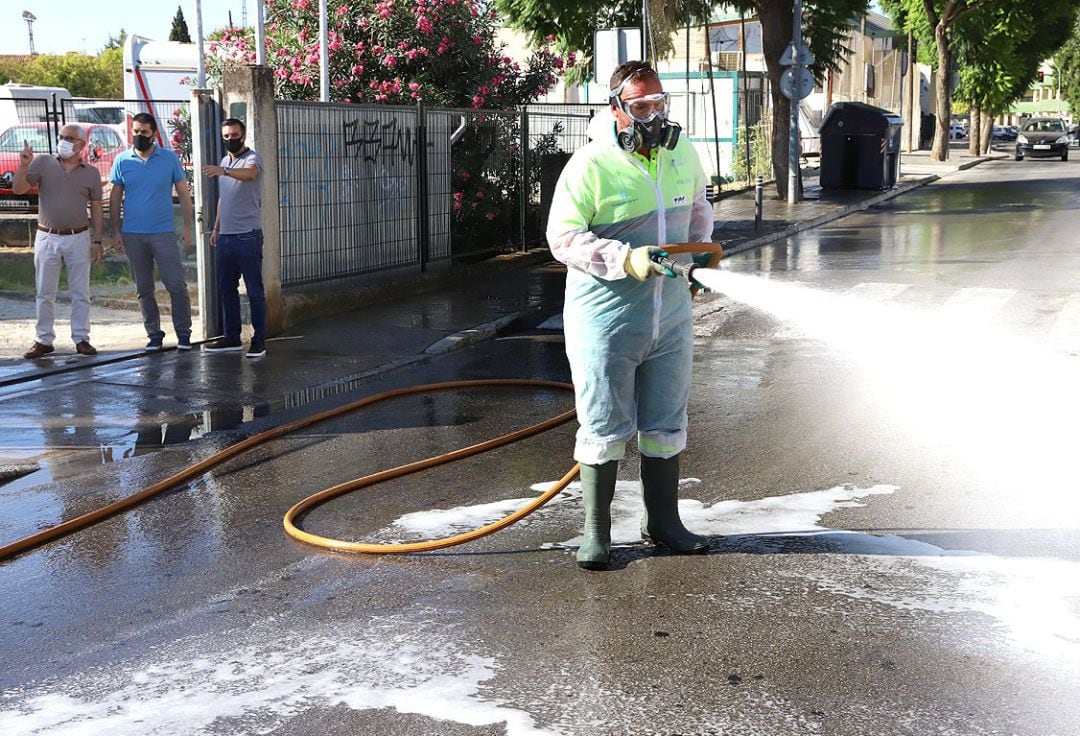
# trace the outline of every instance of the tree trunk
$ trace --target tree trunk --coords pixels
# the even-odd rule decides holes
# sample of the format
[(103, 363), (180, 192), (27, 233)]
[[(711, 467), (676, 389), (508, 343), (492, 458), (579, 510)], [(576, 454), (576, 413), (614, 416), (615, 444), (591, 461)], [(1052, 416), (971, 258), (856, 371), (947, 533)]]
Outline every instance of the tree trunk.
[(771, 147), (772, 168), (778, 195), (782, 200), (787, 198), (788, 169), (791, 102), (781, 93), (780, 78), (784, 70), (778, 63), (783, 52), (791, 40), (793, 19), (793, 0), (760, 0), (757, 4), (758, 15), (762, 30), (763, 53), (766, 60), (773, 108)]
[(969, 134), (969, 142), (968, 151), (970, 155), (974, 156), (978, 155), (981, 148), (981, 141), (980, 108), (976, 106), (972, 106), (969, 113), (969, 124), (968, 128)]
[(948, 160), (949, 150), (949, 134), (951, 118), (951, 84), (952, 80), (951, 53), (947, 32), (947, 27), (939, 21), (935, 29), (935, 37), (938, 59), (936, 99), (936, 131), (930, 157), (932, 161), (942, 162)]
[(984, 110), (981, 117), (981, 131), (982, 145), (981, 154), (984, 155), (990, 152), (992, 144), (993, 116), (988, 112)]

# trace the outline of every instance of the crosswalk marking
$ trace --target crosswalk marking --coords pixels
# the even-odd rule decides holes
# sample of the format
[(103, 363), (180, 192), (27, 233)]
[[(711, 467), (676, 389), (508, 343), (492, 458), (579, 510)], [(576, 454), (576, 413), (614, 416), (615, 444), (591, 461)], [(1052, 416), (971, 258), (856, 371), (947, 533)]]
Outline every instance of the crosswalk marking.
[(1080, 294), (1072, 294), (1061, 309), (1050, 331), (1049, 342), (1052, 347), (1072, 355), (1080, 355)]
[(973, 322), (987, 321), (995, 317), (1002, 308), (1018, 292), (1013, 289), (978, 288), (962, 288), (950, 297), (938, 310), (940, 315), (956, 321)]

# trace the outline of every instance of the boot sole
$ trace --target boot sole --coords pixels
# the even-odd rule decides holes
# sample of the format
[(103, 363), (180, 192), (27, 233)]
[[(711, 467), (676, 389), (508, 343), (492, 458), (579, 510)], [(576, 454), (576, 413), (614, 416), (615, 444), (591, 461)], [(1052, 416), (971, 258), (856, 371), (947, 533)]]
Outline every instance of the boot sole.
[(707, 542), (704, 546), (684, 550), (673, 546), (666, 541), (651, 537), (647, 534), (643, 534), (643, 540), (648, 544), (657, 548), (665, 549), (676, 555), (704, 555), (710, 552), (710, 546)]
[(607, 570), (609, 567), (609, 561), (577, 561), (578, 567), (585, 570), (594, 571), (598, 571)]

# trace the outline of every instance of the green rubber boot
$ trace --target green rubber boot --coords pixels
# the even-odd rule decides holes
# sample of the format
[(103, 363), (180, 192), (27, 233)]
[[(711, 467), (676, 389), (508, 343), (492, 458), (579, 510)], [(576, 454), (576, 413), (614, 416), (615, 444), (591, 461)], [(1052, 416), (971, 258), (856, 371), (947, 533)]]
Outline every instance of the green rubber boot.
[(640, 474), (643, 492), (645, 509), (641, 524), (641, 532), (644, 539), (665, 545), (677, 554), (703, 554), (708, 552), (709, 538), (689, 532), (684, 526), (679, 516), (678, 507), (679, 455), (664, 459), (643, 456), (640, 465)]
[(607, 569), (610, 556), (610, 528), (611, 524), (610, 509), (615, 489), (618, 467), (618, 462), (610, 461), (599, 465), (581, 464), (580, 471), (582, 490), (582, 496), (585, 512), (583, 539), (575, 557), (580, 568), (591, 570), (600, 570)]

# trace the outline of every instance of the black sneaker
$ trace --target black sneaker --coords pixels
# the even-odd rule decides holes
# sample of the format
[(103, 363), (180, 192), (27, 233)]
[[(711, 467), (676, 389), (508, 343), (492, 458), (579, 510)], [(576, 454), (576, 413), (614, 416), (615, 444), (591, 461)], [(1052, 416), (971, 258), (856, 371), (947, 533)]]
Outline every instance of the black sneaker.
[(192, 349), (192, 347), (190, 335), (178, 335), (177, 349), (183, 351), (188, 351)]
[(148, 351), (158, 351), (162, 349), (163, 345), (163, 336), (151, 336), (147, 344), (145, 349)]
[(202, 346), (203, 351), (210, 352), (234, 352), (242, 350), (242, 344), (239, 338), (232, 339), (228, 338), (220, 338)]
[(246, 355), (247, 358), (256, 358), (264, 356), (266, 352), (265, 341), (261, 341), (252, 340)]

